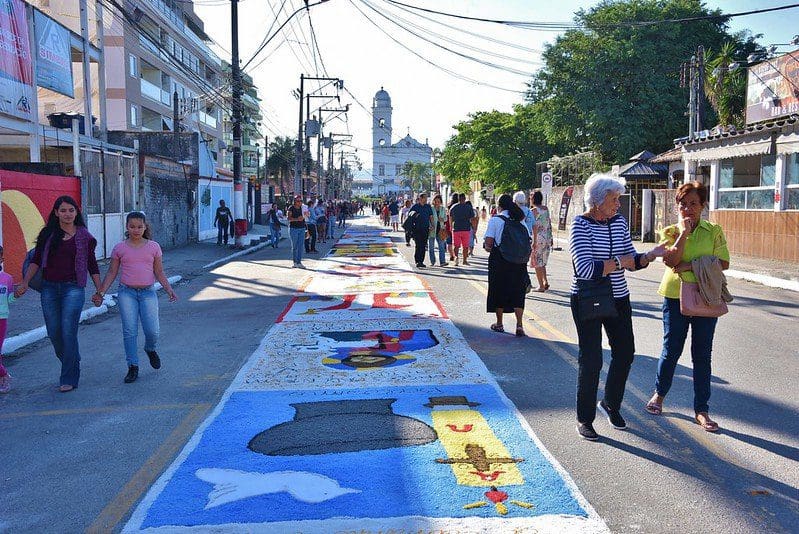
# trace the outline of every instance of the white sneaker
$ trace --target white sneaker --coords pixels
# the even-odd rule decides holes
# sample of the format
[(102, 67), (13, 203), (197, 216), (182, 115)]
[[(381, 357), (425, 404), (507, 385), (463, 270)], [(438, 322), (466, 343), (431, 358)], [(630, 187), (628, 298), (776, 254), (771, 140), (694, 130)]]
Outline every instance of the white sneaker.
[(296, 267), (302, 269), (306, 269), (306, 268), (302, 263), (298, 263), (297, 262)]

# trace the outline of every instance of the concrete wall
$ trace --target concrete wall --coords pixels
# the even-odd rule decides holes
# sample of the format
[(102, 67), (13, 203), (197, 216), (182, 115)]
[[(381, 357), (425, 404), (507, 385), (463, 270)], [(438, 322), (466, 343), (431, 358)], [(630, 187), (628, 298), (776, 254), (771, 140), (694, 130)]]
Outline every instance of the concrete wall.
[(153, 239), (157, 241), (163, 249), (178, 247), (197, 240), (198, 236), (196, 207), (197, 189), (198, 181), (196, 175), (191, 175), (188, 167), (167, 159), (154, 156), (140, 156), (140, 203), (151, 227)]

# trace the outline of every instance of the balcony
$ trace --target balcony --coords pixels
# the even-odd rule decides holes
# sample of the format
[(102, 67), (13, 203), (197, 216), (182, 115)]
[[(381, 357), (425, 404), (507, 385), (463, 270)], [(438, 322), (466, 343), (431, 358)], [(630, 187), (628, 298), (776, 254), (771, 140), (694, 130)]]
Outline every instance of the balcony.
[(143, 78), (140, 79), (141, 94), (149, 98), (158, 102), (162, 102), (162, 93), (164, 93), (160, 87), (150, 82)]
[(201, 111), (198, 112), (200, 122), (210, 127), (211, 128), (216, 129), (218, 123), (216, 118), (211, 115)]

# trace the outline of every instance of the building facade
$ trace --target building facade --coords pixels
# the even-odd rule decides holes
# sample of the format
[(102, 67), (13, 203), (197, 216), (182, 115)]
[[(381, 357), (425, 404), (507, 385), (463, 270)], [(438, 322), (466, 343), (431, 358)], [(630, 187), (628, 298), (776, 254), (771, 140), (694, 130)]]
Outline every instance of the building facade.
[(432, 161), (432, 149), (426, 142), (422, 143), (411, 137), (409, 133), (403, 138), (392, 144), (393, 129), (392, 124), (393, 110), (389, 93), (382, 88), (374, 95), (372, 112), (373, 120), (373, 162), (372, 166), (373, 184), (373, 193), (377, 195), (391, 195), (410, 190), (404, 183), (406, 178), (403, 170), (406, 163), (417, 163), (430, 165)]
[[(109, 130), (134, 131), (174, 131), (176, 118), (181, 132), (200, 132), (206, 154), (219, 166), (223, 161), (225, 147), (222, 128), (222, 111), (225, 106), (221, 90), (224, 85), (222, 61), (206, 44), (211, 40), (205, 33), (203, 23), (194, 12), (192, 2), (169, 0), (125, 0), (120, 2), (129, 17), (122, 16), (119, 12), (107, 13), (104, 19), (104, 51), (106, 59), (105, 96)], [(174, 93), (178, 99), (177, 118), (174, 109)]]

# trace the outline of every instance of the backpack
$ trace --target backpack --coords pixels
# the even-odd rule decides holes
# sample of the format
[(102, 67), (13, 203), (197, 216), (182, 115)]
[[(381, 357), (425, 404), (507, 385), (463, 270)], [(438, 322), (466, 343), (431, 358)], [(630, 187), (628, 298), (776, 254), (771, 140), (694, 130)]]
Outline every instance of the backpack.
[(406, 233), (412, 234), (415, 232), (418, 220), (417, 221), (418, 212), (414, 210), (410, 210), (402, 224), (402, 226)]
[(503, 215), (499, 215), (505, 222), (499, 247), (499, 251), (501, 255), (506, 261), (516, 264), (526, 264), (529, 260), (532, 250), (529, 233), (524, 225), (521, 221), (515, 221)]
[[(41, 266), (37, 272), (29, 282), (28, 287), (37, 291), (41, 291), (42, 283), (43, 278), (42, 277), (43, 269)], [(28, 251), (24, 259), (22, 267), (22, 274), (24, 278), (28, 271), (30, 265), (32, 261), (35, 254), (35, 247)]]

